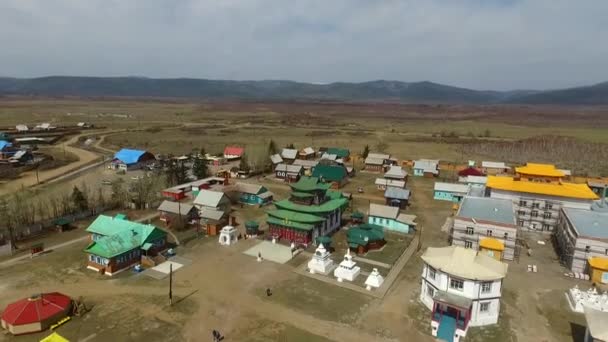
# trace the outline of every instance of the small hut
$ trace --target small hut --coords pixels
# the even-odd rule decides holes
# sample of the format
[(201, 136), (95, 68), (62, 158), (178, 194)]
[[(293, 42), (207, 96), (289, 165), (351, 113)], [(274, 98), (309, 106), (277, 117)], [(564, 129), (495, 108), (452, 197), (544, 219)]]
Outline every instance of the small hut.
[(1, 315), (1, 323), (2, 327), (14, 335), (24, 334), (37, 332), (45, 330), (62, 319), (68, 316), (72, 308), (72, 301), (70, 297), (57, 292), (34, 295), (29, 298), (22, 299), (8, 305)]
[(259, 225), (256, 221), (250, 220), (245, 223), (246, 233), (247, 236), (255, 236), (259, 235)]
[(359, 211), (356, 211), (351, 214), (351, 219), (352, 223), (356, 224), (360, 224), (363, 223), (364, 218), (364, 214)]

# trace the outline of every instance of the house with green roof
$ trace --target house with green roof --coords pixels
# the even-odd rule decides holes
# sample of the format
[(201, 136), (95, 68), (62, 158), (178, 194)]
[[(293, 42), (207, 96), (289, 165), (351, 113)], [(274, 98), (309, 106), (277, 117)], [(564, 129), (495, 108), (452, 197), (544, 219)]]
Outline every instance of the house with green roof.
[(350, 249), (358, 254), (364, 254), (371, 250), (378, 249), (386, 244), (384, 237), (384, 227), (377, 225), (364, 223), (350, 228), (347, 233), (347, 241)]
[(331, 184), (331, 188), (337, 189), (340, 188), (346, 184), (348, 180), (348, 174), (346, 168), (342, 165), (331, 165), (323, 164), (319, 163), (314, 169), (311, 176), (321, 179), (325, 183), (329, 182)]
[(337, 156), (337, 158), (342, 159), (344, 162), (349, 161), (350, 157), (350, 151), (347, 149), (341, 148), (329, 147), (325, 152), (328, 154)]
[(112, 217), (104, 215), (99, 215), (95, 221), (85, 230), (91, 234), (91, 242), (84, 251), (87, 255), (87, 268), (111, 276), (125, 270), (141, 261), (141, 256), (154, 256), (165, 248), (167, 233), (164, 231), (154, 226), (130, 221), (125, 218), (119, 217)]
[(292, 191), (290, 198), (274, 202), (276, 209), (267, 210), (268, 217), (267, 221), (270, 233), (275, 238), (288, 240), (297, 243), (307, 245), (314, 242), (318, 236), (326, 236), (332, 233), (341, 226), (342, 220), (341, 216), (349, 201), (338, 191), (330, 190), (331, 184), (320, 180), (316, 177), (301, 177), (298, 182), (290, 184)]

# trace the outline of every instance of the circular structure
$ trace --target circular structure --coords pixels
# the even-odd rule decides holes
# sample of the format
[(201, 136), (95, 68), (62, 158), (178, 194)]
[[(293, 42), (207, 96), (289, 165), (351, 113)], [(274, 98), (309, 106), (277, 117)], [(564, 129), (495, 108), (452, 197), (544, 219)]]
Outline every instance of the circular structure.
[(57, 292), (40, 294), (28, 298), (22, 299), (16, 302), (9, 304), (3, 312), (1, 318), (1, 323), (2, 327), (15, 335), (37, 332), (45, 330), (51, 325), (68, 316), (72, 307), (72, 301), (70, 297)]

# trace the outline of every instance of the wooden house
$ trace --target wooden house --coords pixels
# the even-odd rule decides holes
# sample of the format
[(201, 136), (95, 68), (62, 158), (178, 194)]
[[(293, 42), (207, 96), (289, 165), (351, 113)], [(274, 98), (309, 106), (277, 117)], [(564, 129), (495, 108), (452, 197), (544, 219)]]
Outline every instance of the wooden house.
[(365, 170), (373, 172), (380, 172), (384, 171), (384, 166), (387, 165), (389, 159), (391, 155), (382, 153), (369, 153), (365, 160)]
[(282, 163), (283, 164), (278, 164), (275, 168), (275, 174), (276, 178), (282, 179), (290, 183), (297, 182), (300, 177), (304, 174), (304, 168), (300, 165), (290, 165)]
[(281, 152), (281, 156), (284, 162), (284, 163), (291, 164), (296, 160), (298, 154), (298, 150), (295, 149), (283, 148)]
[(403, 233), (407, 233), (417, 225), (414, 222), (416, 216), (401, 213), (399, 207), (394, 207), (371, 203), (369, 208), (368, 221), (369, 224), (374, 224), (382, 226), (387, 229)]
[(273, 199), (273, 193), (267, 190), (264, 186), (256, 184), (244, 183), (237, 183), (236, 188), (239, 193), (239, 202), (244, 204), (255, 205), (263, 205), (270, 204)]
[(497, 175), (506, 174), (510, 172), (512, 168), (508, 167), (504, 162), (502, 162), (482, 161), (482, 170), (485, 176), (486, 175)]
[(440, 200), (449, 201), (458, 203), (466, 196), (469, 191), (470, 187), (468, 184), (454, 183), (435, 182), (434, 187), (434, 200)]
[(234, 218), (229, 215), (231, 208), (231, 200), (222, 192), (207, 190), (200, 190), (193, 203), (199, 212), (200, 225), (206, 228), (207, 234), (213, 236), (219, 234), (219, 232), (224, 226), (233, 224)]
[(316, 155), (315, 150), (311, 147), (307, 147), (302, 149), (298, 152), (298, 159), (305, 160), (309, 160), (314, 159)]
[(144, 166), (148, 163), (155, 161), (155, 156), (151, 153), (146, 151), (140, 150), (130, 149), (124, 148), (119, 151), (115, 154), (113, 159), (111, 163), (111, 168), (118, 170), (128, 171), (142, 168)]
[(405, 209), (408, 204), (410, 196), (410, 191), (407, 189), (392, 187), (387, 187), (384, 194), (386, 205), (393, 207), (397, 207), (401, 209)]
[(130, 221), (123, 218), (100, 215), (86, 230), (90, 233), (91, 243), (84, 251), (87, 255), (87, 268), (111, 276), (125, 270), (132, 266), (141, 262), (142, 256), (155, 256), (166, 248), (166, 232), (154, 226)]
[(161, 204), (158, 208), (160, 215), (160, 220), (164, 222), (169, 227), (174, 227), (181, 226), (181, 228), (194, 223), (198, 220), (198, 210), (191, 204), (186, 203), (176, 202), (165, 200)]
[(414, 162), (413, 170), (414, 176), (421, 176), (431, 178), (439, 176), (439, 160), (420, 159), (415, 161)]

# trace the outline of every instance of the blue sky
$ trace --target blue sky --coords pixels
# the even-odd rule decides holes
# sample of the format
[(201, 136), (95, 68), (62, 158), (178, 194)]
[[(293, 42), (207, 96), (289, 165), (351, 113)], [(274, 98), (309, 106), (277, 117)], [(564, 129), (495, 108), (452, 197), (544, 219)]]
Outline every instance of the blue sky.
[(296, 0), (1, 0), (0, 5), (0, 75), (22, 77), (57, 75), (184, 77), (227, 79), (286, 79), (311, 82), (388, 80), (417, 81), (425, 80), (478, 89), (547, 89), (591, 84), (608, 80), (608, 0)]

